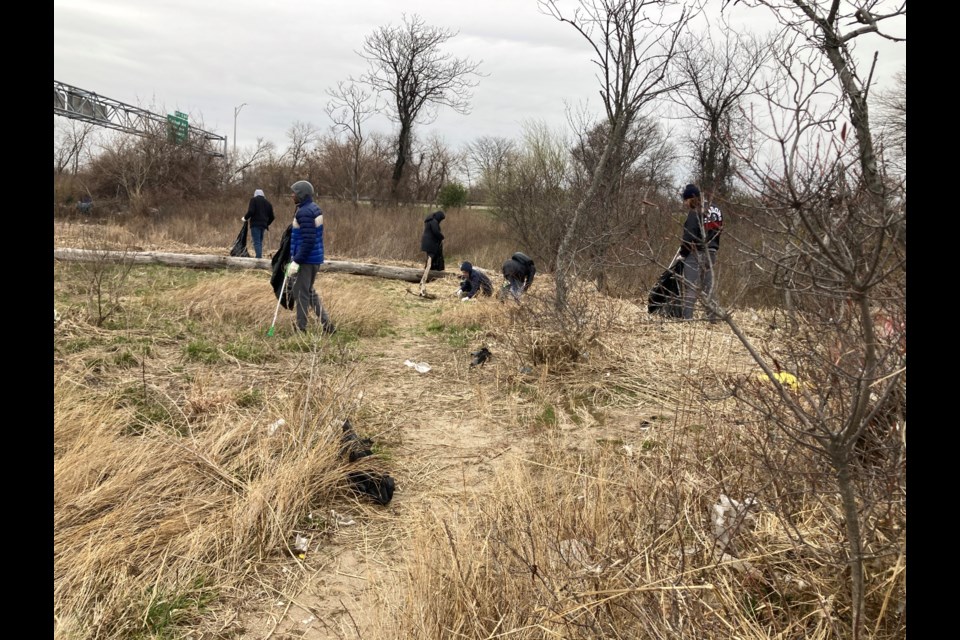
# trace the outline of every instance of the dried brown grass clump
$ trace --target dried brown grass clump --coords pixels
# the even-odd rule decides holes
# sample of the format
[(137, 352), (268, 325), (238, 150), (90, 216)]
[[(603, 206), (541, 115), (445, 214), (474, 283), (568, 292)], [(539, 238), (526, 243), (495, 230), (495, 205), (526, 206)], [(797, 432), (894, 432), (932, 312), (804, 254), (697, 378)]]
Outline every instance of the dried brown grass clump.
[[(230, 405), (229, 396), (220, 394), (220, 411), (209, 411), (200, 429), (184, 415), (187, 430), (169, 428), (164, 421), (145, 420), (138, 390), (124, 389), (104, 396), (62, 378), (55, 383), (54, 609), (56, 637), (125, 638), (168, 634), (178, 625), (216, 624), (221, 609), (255, 585), (249, 573), (272, 558), (289, 557), (295, 532), (323, 537), (324, 518), (307, 521), (308, 513), (324, 513), (344, 490), (345, 467), (339, 456), (340, 422), (349, 413), (350, 381), (345, 377), (311, 389), (304, 380), (291, 384), (258, 420)], [(287, 416), (286, 425), (267, 424), (269, 416)], [(143, 397), (156, 392), (148, 386), (142, 389)]]
[[(743, 462), (736, 438), (722, 437), (718, 425), (694, 430), (661, 427), (655, 447), (630, 451), (622, 447), (578, 448), (578, 456), (568, 456), (566, 440), (545, 434), (536, 456), (507, 463), (488, 492), (471, 494), (456, 512), (426, 519), (415, 536), (401, 611), (401, 629), (408, 637), (625, 638), (655, 637), (742, 638), (798, 637), (823, 639), (845, 637), (843, 575), (820, 563), (814, 549), (837, 547), (836, 533), (819, 526), (825, 509), (817, 500), (807, 500), (789, 527), (761, 504), (754, 515), (734, 527), (735, 544), (719, 550), (711, 519), (713, 504), (728, 493), (743, 501), (745, 491), (763, 478), (729, 472)], [(801, 548), (793, 537), (802, 533), (811, 544)], [(730, 465), (724, 477), (716, 475), (723, 465)]]

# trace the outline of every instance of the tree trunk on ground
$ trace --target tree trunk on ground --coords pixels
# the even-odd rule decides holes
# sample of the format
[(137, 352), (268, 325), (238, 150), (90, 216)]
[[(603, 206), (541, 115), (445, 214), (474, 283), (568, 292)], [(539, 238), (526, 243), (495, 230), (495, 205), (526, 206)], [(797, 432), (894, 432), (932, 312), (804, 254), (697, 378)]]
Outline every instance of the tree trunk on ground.
[[(64, 261), (97, 262), (112, 262), (124, 264), (157, 264), (174, 267), (205, 269), (229, 268), (236, 269), (259, 269), (270, 270), (272, 266), (270, 259), (245, 258), (204, 254), (187, 254), (151, 252), (106, 251), (66, 248), (54, 249), (54, 259)], [(345, 273), (400, 280), (415, 283), (420, 283), (425, 271), (420, 268), (391, 266), (375, 264), (328, 260), (319, 268), (322, 272)], [(427, 271), (426, 280), (454, 277), (458, 275), (451, 272)]]

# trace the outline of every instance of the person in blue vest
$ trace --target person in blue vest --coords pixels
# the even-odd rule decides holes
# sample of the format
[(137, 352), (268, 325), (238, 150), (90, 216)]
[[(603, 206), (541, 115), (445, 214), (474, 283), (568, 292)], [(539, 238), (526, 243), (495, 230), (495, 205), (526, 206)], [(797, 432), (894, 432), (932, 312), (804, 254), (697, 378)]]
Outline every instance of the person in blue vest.
[(291, 185), (292, 197), (297, 207), (291, 229), (290, 245), (291, 259), (286, 271), (288, 286), (292, 286), (296, 302), (296, 327), (299, 332), (307, 331), (308, 311), (313, 310), (320, 319), (324, 333), (335, 333), (335, 328), (322, 304), (314, 285), (320, 266), (324, 261), (323, 226), (323, 212), (313, 200), (314, 188), (310, 182), (302, 180)]

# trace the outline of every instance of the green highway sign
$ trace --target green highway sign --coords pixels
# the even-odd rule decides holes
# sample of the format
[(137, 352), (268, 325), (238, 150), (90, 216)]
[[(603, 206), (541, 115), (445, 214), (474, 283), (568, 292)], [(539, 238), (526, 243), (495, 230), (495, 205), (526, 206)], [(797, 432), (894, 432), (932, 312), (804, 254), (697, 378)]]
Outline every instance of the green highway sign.
[(174, 115), (167, 115), (168, 127), (168, 134), (171, 140), (178, 144), (185, 142), (188, 136), (189, 127), (187, 114), (176, 110)]

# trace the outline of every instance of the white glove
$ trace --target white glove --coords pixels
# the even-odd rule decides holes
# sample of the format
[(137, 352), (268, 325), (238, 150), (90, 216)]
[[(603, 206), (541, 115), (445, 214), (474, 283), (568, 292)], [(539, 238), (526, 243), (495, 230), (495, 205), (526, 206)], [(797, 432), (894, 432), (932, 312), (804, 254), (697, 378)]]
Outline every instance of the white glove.
[(291, 262), (288, 266), (286, 272), (286, 276), (289, 277), (297, 274), (299, 270), (299, 264), (295, 262)]
[(461, 299), (461, 302), (469, 302), (473, 299), (471, 298), (465, 297)]
[(242, 216), (241, 219), (242, 222), (247, 222), (246, 218), (244, 217), (246, 216)]

